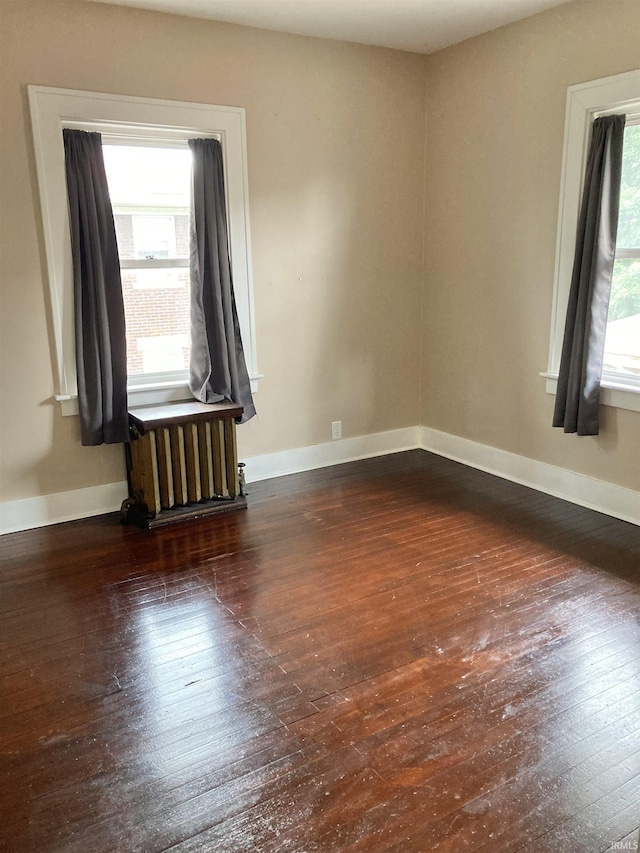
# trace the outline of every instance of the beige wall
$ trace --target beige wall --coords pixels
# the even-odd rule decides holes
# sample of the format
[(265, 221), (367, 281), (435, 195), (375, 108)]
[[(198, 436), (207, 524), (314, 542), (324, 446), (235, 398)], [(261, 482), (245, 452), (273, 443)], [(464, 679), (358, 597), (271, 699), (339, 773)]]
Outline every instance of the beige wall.
[(1, 283), (0, 371), (2, 464), (0, 502), (123, 480), (124, 471), (122, 447), (80, 448), (77, 418), (63, 418), (56, 403), (51, 358), (51, 334), (26, 87), (33, 84), (246, 107), (258, 364), (265, 376), (255, 397), (259, 417), (239, 429), (240, 452), (247, 456), (329, 441), (331, 420), (342, 420), (345, 438), (415, 425), (419, 419), (420, 306), (424, 145), (424, 58), (401, 52), (312, 39), (85, 2), (18, 2), (0, 2), (1, 16)]
[(580, 0), (440, 52), (427, 59), (427, 114), (425, 255), (423, 317), (422, 424), (632, 489), (640, 489), (640, 414), (603, 407), (600, 437), (567, 436), (551, 427), (553, 400), (538, 373), (547, 369), (566, 91), (568, 86), (640, 67), (640, 3), (636, 0)]

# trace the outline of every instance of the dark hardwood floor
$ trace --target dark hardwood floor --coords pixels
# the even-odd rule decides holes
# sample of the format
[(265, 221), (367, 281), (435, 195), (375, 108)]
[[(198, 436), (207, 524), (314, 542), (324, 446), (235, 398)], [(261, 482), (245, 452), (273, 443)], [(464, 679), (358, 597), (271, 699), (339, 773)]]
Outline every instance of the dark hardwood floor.
[(1, 849), (9, 851), (193, 851), (281, 853), (458, 853), (580, 853), (637, 848), (640, 819), (640, 529), (420, 451), (416, 451), (251, 485), (248, 510), (150, 532), (121, 527), (115, 517), (103, 517), (2, 537), (0, 582), (2, 703), (0, 707)]

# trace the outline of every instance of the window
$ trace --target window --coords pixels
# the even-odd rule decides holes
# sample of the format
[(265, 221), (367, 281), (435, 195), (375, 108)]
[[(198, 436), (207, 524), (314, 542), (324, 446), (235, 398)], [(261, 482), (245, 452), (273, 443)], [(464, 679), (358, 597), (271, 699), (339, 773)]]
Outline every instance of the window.
[(260, 377), (256, 364), (248, 209), (245, 121), (243, 109), (28, 86), (43, 220), (56, 358), (56, 397), (62, 404), (63, 414), (77, 414), (72, 271), (62, 132), (64, 127), (101, 132), (120, 253), (127, 321), (130, 406), (188, 399), (187, 372), (189, 341), (188, 314), (188, 237), (189, 199), (184, 176), (190, 172), (190, 152), (185, 140), (200, 136), (217, 136), (223, 148), (229, 228), (229, 245), (237, 309), (253, 392)]
[(127, 332), (127, 361), (130, 387), (176, 379), (188, 372), (190, 345), (189, 230), (191, 153), (186, 144), (179, 147), (151, 146), (131, 146), (126, 137), (103, 137), (103, 155), (114, 215), (120, 262)]
[(621, 375), (640, 379), (640, 119), (634, 124), (626, 124), (624, 136), (620, 206), (615, 259), (605, 345), (604, 375)]
[(626, 113), (620, 210), (617, 245), (606, 338), (601, 401), (605, 404), (640, 411), (640, 70), (570, 87), (568, 91), (555, 278), (554, 297), (548, 372), (542, 374), (547, 380), (547, 391), (555, 394), (575, 247), (575, 237), (590, 130), (593, 120), (599, 116), (617, 113)]

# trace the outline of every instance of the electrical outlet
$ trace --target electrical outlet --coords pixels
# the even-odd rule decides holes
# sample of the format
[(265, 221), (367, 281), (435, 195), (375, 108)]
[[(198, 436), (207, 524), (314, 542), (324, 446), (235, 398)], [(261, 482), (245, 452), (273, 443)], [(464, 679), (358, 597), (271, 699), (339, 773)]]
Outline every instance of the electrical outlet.
[(336, 440), (341, 439), (342, 435), (342, 421), (335, 421), (337, 422), (332, 422), (331, 427), (331, 434), (332, 440)]

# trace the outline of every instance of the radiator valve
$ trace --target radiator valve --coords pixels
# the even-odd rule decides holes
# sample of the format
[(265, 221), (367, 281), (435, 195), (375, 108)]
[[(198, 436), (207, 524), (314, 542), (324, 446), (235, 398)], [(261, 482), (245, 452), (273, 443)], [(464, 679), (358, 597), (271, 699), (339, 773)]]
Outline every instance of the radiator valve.
[(239, 462), (238, 465), (239, 489), (239, 493), (241, 497), (246, 497), (246, 481), (244, 472), (245, 464), (244, 462)]

